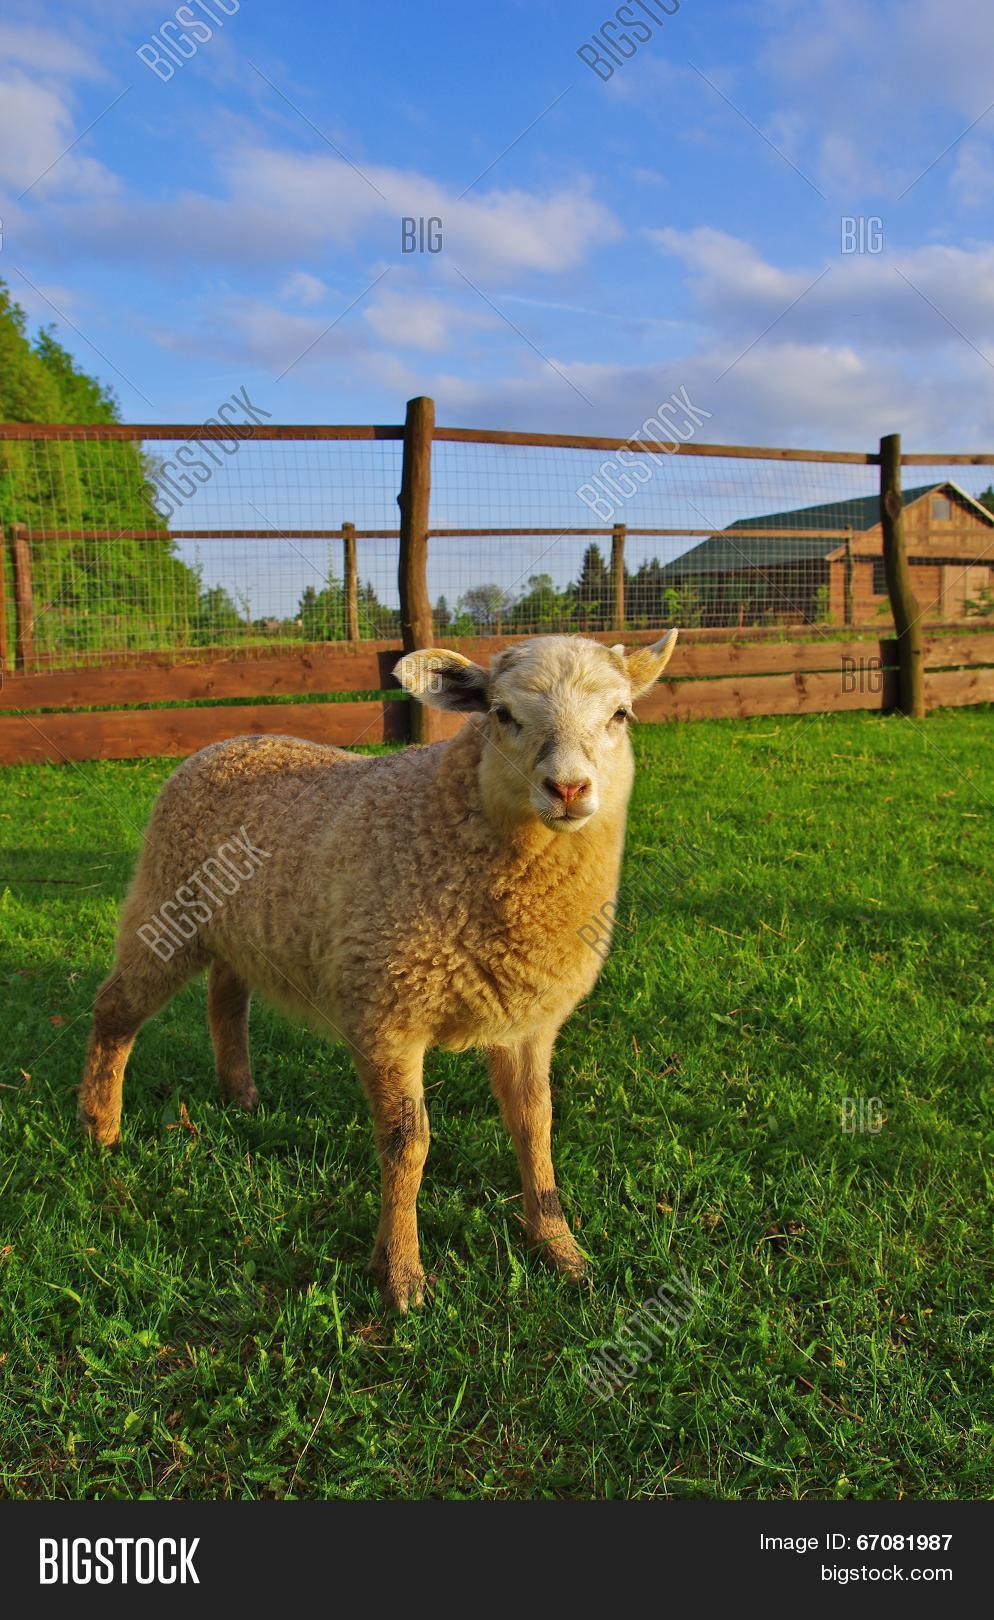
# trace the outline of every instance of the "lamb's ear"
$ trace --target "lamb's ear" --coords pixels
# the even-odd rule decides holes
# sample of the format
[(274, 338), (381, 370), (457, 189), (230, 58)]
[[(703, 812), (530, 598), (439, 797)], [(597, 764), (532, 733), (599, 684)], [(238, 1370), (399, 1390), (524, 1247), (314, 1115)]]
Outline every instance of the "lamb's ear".
[(678, 629), (674, 628), (658, 641), (650, 646), (640, 648), (627, 655), (625, 662), (632, 689), (632, 694), (635, 699), (651, 688), (663, 672), (673, 652), (678, 636)]
[(457, 652), (439, 649), (426, 649), (407, 654), (395, 665), (393, 673), (405, 690), (421, 702), (440, 709), (461, 712), (485, 712), (488, 708), (488, 676), (485, 670)]

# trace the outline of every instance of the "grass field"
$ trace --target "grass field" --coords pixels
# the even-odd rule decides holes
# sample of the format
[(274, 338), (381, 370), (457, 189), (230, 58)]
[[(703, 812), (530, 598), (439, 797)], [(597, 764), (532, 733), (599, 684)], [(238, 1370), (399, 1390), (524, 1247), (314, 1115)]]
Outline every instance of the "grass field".
[[(424, 1262), (436, 1279), (433, 1305), (401, 1321), (383, 1320), (364, 1266), (375, 1226), (379, 1184), (365, 1110), (343, 1054), (256, 1005), (252, 1045), (263, 1108), (253, 1118), (222, 1109), (215, 1091), (201, 982), (188, 988), (140, 1037), (125, 1086), (124, 1148), (107, 1157), (82, 1149), (73, 1103), (93, 989), (109, 965), (115, 917), (146, 815), (169, 762), (11, 769), (0, 774), (0, 931), (4, 1009), (0, 1144), (0, 1490), (8, 1496), (970, 1497), (994, 1495), (991, 908), (994, 712), (938, 712), (923, 726), (870, 714), (647, 727), (635, 733), (639, 770), (615, 945), (594, 995), (565, 1028), (555, 1060), (556, 1155), (564, 1207), (596, 1269), (590, 1288), (558, 1284), (522, 1249), (515, 1166), (476, 1055), (429, 1057), (433, 1142), (420, 1204)], [(583, 1372), (648, 1298), (676, 1286), (683, 1306), (608, 1400), (591, 1391)]]

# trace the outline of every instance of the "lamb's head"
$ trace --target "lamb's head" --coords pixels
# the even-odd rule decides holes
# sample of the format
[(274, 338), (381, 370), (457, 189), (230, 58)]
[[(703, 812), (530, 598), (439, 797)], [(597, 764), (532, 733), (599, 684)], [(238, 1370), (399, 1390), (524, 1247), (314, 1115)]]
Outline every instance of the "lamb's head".
[(432, 649), (407, 654), (394, 671), (404, 688), (421, 701), (441, 709), (489, 715), (480, 769), (486, 799), (496, 812), (516, 822), (533, 816), (555, 831), (571, 832), (585, 825), (598, 810), (623, 807), (630, 793), (633, 765), (627, 730), (634, 700), (651, 687), (666, 667), (678, 633), (673, 629), (659, 641), (625, 655), (623, 646), (609, 647), (578, 636), (545, 636), (513, 645), (498, 654), (486, 670), (456, 652)]

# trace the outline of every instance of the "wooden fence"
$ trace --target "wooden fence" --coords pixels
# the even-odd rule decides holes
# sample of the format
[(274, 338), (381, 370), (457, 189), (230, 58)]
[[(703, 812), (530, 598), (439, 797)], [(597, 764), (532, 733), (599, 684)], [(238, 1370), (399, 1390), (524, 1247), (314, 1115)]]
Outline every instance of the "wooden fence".
[[(436, 427), (432, 400), (411, 400), (404, 427), (221, 428), (236, 437), (398, 439), (403, 443), (397, 539), (401, 637), (396, 641), (358, 640), (356, 542), (365, 532), (348, 523), (309, 534), (343, 539), (348, 640), (267, 650), (144, 655), (76, 669), (46, 669), (32, 648), (31, 544), (22, 524), (7, 524), (15, 633), (8, 648), (8, 612), (0, 593), (0, 764), (187, 754), (210, 742), (244, 733), (288, 733), (327, 742), (429, 741), (452, 732), (458, 719), (425, 709), (400, 694), (391, 671), (401, 653), (434, 643), (426, 561), (432, 536), (447, 533), (430, 527), (432, 445), (441, 441), (673, 455), (827, 462), (879, 467), (883, 557), (895, 634), (852, 623), (851, 601), (844, 625), (833, 631), (811, 624), (684, 630), (665, 677), (637, 706), (640, 719), (655, 721), (899, 707), (914, 718), (937, 706), (994, 701), (994, 632), (960, 623), (925, 625), (911, 590), (901, 489), (901, 464), (994, 465), (994, 455), (902, 455), (897, 435), (883, 440), (879, 452), (834, 452), (508, 433)], [(196, 427), (0, 425), (0, 439), (144, 439), (196, 437)], [(631, 530), (617, 524), (569, 533), (611, 535), (611, 630), (594, 632), (598, 639), (614, 643), (625, 625), (625, 533), (713, 534), (713, 530)], [(444, 642), (484, 662), (514, 637), (498, 636)], [(655, 640), (663, 625), (623, 633), (627, 644)], [(459, 534), (516, 533), (504, 528), (455, 531)], [(330, 701), (291, 702), (321, 694)]]

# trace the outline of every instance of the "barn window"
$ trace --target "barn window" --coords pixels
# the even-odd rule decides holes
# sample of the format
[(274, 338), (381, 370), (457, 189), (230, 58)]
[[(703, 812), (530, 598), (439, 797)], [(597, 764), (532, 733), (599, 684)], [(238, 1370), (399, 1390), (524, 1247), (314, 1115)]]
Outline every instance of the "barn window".
[(934, 496), (931, 503), (931, 516), (934, 521), (949, 521), (952, 516), (952, 505), (949, 498), (942, 496)]
[(873, 560), (872, 571), (872, 591), (874, 595), (883, 595), (887, 593), (887, 588), (884, 562), (882, 558)]

